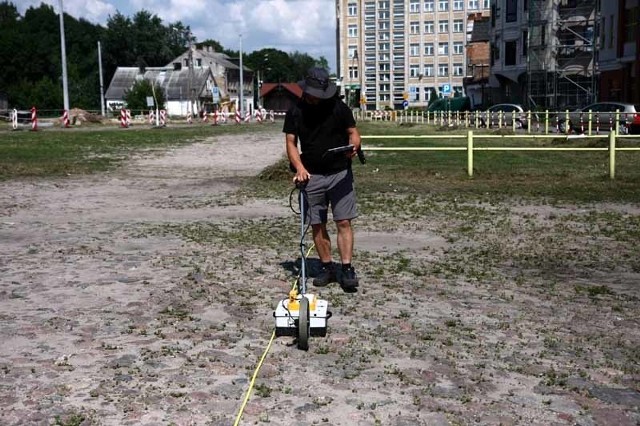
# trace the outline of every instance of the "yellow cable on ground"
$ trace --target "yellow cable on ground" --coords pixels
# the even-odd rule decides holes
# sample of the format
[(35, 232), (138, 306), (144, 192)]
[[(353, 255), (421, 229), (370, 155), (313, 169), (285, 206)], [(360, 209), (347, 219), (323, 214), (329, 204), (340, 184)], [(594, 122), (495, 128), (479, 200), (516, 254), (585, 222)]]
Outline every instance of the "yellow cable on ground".
[[(258, 374), (261, 367), (269, 351), (276, 336), (276, 332), (274, 330), (266, 348), (254, 372), (251, 380), (246, 394), (235, 421), (233, 426), (238, 426), (243, 414), (243, 413), (252, 391)], [(293, 284), (292, 289), (294, 289), (300, 278), (300, 274), (296, 279)], [(306, 255), (307, 258), (314, 247), (312, 244)]]
[(274, 329), (271, 338), (260, 360), (254, 373), (247, 392), (235, 422), (234, 425), (235, 426), (239, 425), (244, 409), (248, 401), (255, 382), (256, 378), (265, 358), (269, 351), (273, 341), (274, 341), (276, 334)]

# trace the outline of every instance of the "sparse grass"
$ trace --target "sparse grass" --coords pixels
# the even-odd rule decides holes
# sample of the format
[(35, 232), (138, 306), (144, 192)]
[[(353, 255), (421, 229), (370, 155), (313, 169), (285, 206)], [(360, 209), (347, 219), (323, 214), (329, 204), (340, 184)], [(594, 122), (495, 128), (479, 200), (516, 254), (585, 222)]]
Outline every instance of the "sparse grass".
[(230, 125), (217, 127), (201, 125), (168, 127), (161, 129), (153, 129), (141, 124), (129, 129), (118, 129), (117, 126), (86, 129), (48, 129), (35, 132), (27, 131), (0, 131), (0, 180), (25, 177), (61, 176), (90, 173), (107, 170), (116, 166), (131, 155), (204, 140), (220, 135), (244, 132), (255, 132), (272, 131), (273, 126), (269, 125), (234, 126)]

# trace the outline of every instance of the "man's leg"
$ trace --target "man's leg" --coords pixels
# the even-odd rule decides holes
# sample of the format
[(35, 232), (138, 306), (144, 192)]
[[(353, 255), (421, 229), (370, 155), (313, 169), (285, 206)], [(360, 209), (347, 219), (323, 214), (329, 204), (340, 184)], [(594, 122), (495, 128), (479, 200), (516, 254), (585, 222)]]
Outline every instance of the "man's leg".
[(326, 223), (321, 223), (312, 225), (312, 231), (315, 247), (321, 262), (324, 264), (332, 262), (331, 249), (331, 243), (330, 238), (327, 231)]
[(337, 231), (337, 244), (341, 259), (342, 264), (350, 264), (352, 259), (353, 247), (353, 233), (350, 220), (340, 220), (336, 221)]
[(317, 287), (323, 287), (337, 280), (334, 266), (332, 262), (331, 249), (331, 243), (329, 235), (326, 228), (326, 223), (322, 223), (312, 225), (312, 231), (315, 247), (323, 267), (313, 281), (313, 285)]

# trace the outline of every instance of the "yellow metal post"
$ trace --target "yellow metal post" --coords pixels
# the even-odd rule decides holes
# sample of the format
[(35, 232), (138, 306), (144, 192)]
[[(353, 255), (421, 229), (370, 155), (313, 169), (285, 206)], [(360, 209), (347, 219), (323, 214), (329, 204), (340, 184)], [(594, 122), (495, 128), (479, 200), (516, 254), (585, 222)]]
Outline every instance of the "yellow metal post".
[(547, 110), (545, 110), (545, 134), (548, 134), (549, 126), (549, 111)]
[(609, 169), (610, 179), (615, 179), (615, 168), (616, 146), (616, 133), (612, 128), (609, 134)]
[(473, 176), (473, 131), (469, 129), (467, 137), (468, 164), (468, 176), (471, 177)]

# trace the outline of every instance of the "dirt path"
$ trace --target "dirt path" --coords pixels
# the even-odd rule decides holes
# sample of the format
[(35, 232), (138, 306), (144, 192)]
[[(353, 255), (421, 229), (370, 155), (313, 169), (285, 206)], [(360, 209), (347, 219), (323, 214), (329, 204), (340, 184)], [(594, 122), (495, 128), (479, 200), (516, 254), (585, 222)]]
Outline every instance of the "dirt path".
[[(296, 221), (286, 199), (268, 200), (245, 199), (234, 193), (242, 179), (253, 176), (283, 155), (282, 135), (275, 131), (271, 135), (229, 136), (134, 160), (114, 172), (85, 177), (0, 183), (0, 425), (92, 424), (101, 425), (232, 425), (256, 364), (271, 337), (274, 304), (287, 293), (295, 267)], [(597, 300), (573, 291), (594, 277), (573, 276), (549, 293), (545, 276), (537, 279), (538, 286), (522, 290), (517, 277), (503, 282), (440, 278), (413, 266), (439, 262), (452, 246), (430, 218), (410, 219), (400, 228), (382, 229), (363, 216), (357, 242), (364, 283), (361, 293), (345, 294), (337, 286), (321, 291), (333, 309), (328, 337), (312, 340), (309, 353), (297, 351), (289, 338), (277, 339), (265, 362), (241, 423), (364, 425), (533, 424), (640, 425), (638, 361), (638, 273), (626, 272), (598, 276), (614, 293), (595, 294)], [(606, 350), (593, 342), (611, 341)]]

